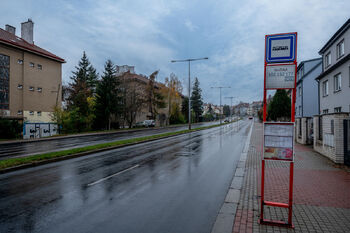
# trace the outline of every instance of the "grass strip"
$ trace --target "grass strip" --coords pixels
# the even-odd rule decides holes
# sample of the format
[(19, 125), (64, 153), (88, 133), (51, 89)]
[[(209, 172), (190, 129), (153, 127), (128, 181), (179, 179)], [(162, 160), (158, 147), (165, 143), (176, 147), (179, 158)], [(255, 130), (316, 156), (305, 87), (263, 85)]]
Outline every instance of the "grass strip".
[(25, 157), (17, 158), (12, 158), (0, 161), (0, 170), (21, 165), (30, 164), (61, 157), (72, 155), (85, 152), (94, 151), (101, 149), (103, 149), (125, 145), (138, 143), (161, 138), (178, 135), (191, 132), (212, 128), (220, 126), (220, 123), (215, 125), (201, 127), (189, 130), (183, 130), (174, 132), (170, 132), (156, 135), (146, 136), (137, 138), (127, 139), (111, 142), (94, 145), (77, 148), (70, 149), (59, 151), (40, 154), (33, 155)]

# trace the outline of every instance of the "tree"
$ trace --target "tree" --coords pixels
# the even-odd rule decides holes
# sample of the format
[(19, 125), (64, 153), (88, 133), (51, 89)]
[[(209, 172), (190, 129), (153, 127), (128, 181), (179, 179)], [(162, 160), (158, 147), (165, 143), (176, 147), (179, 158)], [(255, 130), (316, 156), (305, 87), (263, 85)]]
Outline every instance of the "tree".
[(191, 106), (195, 114), (195, 122), (199, 122), (199, 118), (201, 117), (203, 110), (203, 103), (201, 93), (202, 90), (201, 89), (199, 86), (200, 82), (199, 84), (198, 78), (195, 78), (195, 81), (193, 87), (191, 98)]
[(268, 107), (268, 115), (269, 119), (274, 121), (279, 120), (283, 120), (283, 118), (290, 118), (291, 114), (291, 100), (286, 91), (282, 89), (278, 90), (277, 90), (273, 98)]
[(226, 117), (230, 116), (231, 112), (230, 114), (230, 106), (226, 105), (224, 105), (223, 108), (223, 113)]
[(85, 50), (81, 59), (76, 67), (76, 71), (72, 72), (73, 76), (70, 77), (72, 81), (69, 85), (68, 89), (69, 95), (67, 99), (68, 105), (68, 109), (78, 108), (77, 112), (83, 115), (88, 115), (88, 107), (87, 98), (93, 96), (95, 89), (98, 77), (96, 71), (90, 63), (86, 55)]
[(174, 122), (174, 118), (180, 116), (180, 115), (173, 116), (171, 115), (177, 111), (173, 111), (174, 106), (176, 109), (180, 109), (180, 106), (182, 99), (181, 100), (182, 86), (181, 82), (178, 78), (174, 73), (170, 73), (170, 78), (166, 77), (165, 80), (165, 84), (166, 88), (164, 89), (166, 93), (164, 93), (167, 97), (168, 107), (168, 111), (169, 121), (170, 123), (170, 118), (172, 118), (171, 121)]
[(164, 97), (161, 93), (159, 89), (156, 85), (155, 79), (159, 71), (155, 71), (150, 75), (148, 84), (147, 85), (147, 94), (149, 111), (151, 115), (151, 119), (153, 119), (155, 120), (158, 114), (158, 109), (160, 108), (164, 108), (166, 107), (166, 103), (164, 99)]
[(188, 122), (188, 106), (189, 102), (188, 104), (189, 100), (188, 97), (185, 96), (182, 101), (182, 107), (181, 111), (184, 117), (186, 122)]
[(120, 88), (120, 84), (119, 80), (115, 75), (115, 67), (111, 60), (107, 60), (104, 66), (104, 71), (100, 81), (97, 86), (96, 91), (96, 96), (95, 113), (96, 117), (95, 120), (95, 124), (99, 129), (100, 127), (109, 129), (110, 131), (111, 125), (112, 116), (117, 116), (121, 111), (121, 103)]
[(137, 114), (140, 112), (147, 102), (147, 97), (144, 91), (144, 87), (139, 83), (137, 79), (132, 78), (128, 78), (129, 72), (127, 72), (123, 74), (122, 78), (125, 80), (122, 88), (124, 89), (123, 98), (124, 109), (123, 113), (124, 119), (127, 123), (129, 127), (130, 129), (135, 122), (135, 121)]

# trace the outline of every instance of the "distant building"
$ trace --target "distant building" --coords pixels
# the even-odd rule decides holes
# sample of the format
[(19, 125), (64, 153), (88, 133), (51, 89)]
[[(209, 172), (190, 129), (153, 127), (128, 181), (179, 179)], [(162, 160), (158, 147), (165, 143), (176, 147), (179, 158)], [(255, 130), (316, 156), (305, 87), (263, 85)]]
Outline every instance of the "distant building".
[(315, 79), (319, 76), (322, 71), (322, 58), (318, 58), (314, 59), (308, 60), (302, 62), (298, 65), (297, 72), (296, 100), (295, 105), (296, 129), (296, 137), (297, 142), (304, 144), (312, 144), (313, 126), (312, 121), (313, 121), (312, 117), (318, 114), (318, 85)]
[[(6, 25), (5, 30), (0, 29), (0, 116), (14, 119), (18, 119), (27, 123), (45, 123), (52, 122), (52, 116), (55, 106), (60, 107), (61, 105), (62, 74), (61, 67), (65, 60), (62, 58), (41, 48), (34, 44), (34, 23), (30, 20), (21, 24), (21, 37), (16, 36), (16, 28), (10, 25)], [(43, 136), (44, 131), (34, 129), (36, 136)]]

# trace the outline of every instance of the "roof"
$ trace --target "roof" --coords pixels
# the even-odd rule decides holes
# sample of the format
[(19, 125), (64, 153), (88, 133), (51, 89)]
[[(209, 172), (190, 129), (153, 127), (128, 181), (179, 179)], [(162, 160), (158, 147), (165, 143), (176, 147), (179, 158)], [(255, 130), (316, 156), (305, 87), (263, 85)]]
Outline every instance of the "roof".
[(306, 63), (319, 60), (321, 61), (322, 59), (322, 57), (318, 57), (320, 58), (316, 58), (303, 61), (300, 63), (299, 64), (297, 68), (298, 71), (305, 63)]
[(350, 17), (337, 31), (324, 46), (323, 46), (319, 52), (319, 54), (323, 54), (339, 37), (347, 30), (349, 29), (350, 25)]
[(35, 54), (49, 58), (62, 63), (66, 63), (64, 59), (37, 46), (29, 43), (23, 39), (5, 30), (0, 28), (0, 43), (3, 44), (21, 49)]

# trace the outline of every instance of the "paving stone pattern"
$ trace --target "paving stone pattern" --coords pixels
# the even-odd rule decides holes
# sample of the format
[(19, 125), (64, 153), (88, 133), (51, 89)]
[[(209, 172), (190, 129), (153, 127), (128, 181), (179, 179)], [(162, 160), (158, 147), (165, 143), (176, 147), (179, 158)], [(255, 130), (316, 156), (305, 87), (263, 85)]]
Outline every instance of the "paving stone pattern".
[[(350, 169), (347, 167), (336, 165), (328, 159), (312, 150), (312, 147), (297, 144), (295, 148), (296, 154), (294, 169), (294, 190), (293, 219), (294, 229), (273, 226), (261, 225), (258, 222), (260, 214), (260, 191), (262, 136), (262, 123), (255, 123), (252, 134), (245, 170), (245, 175), (243, 179), (243, 185), (235, 217), (233, 229), (233, 233), (240, 232), (350, 232)], [(287, 203), (288, 199), (289, 171), (289, 163), (276, 161), (266, 161), (265, 196), (265, 200)], [(287, 221), (287, 209), (283, 208), (264, 206), (264, 218), (269, 219)]]

